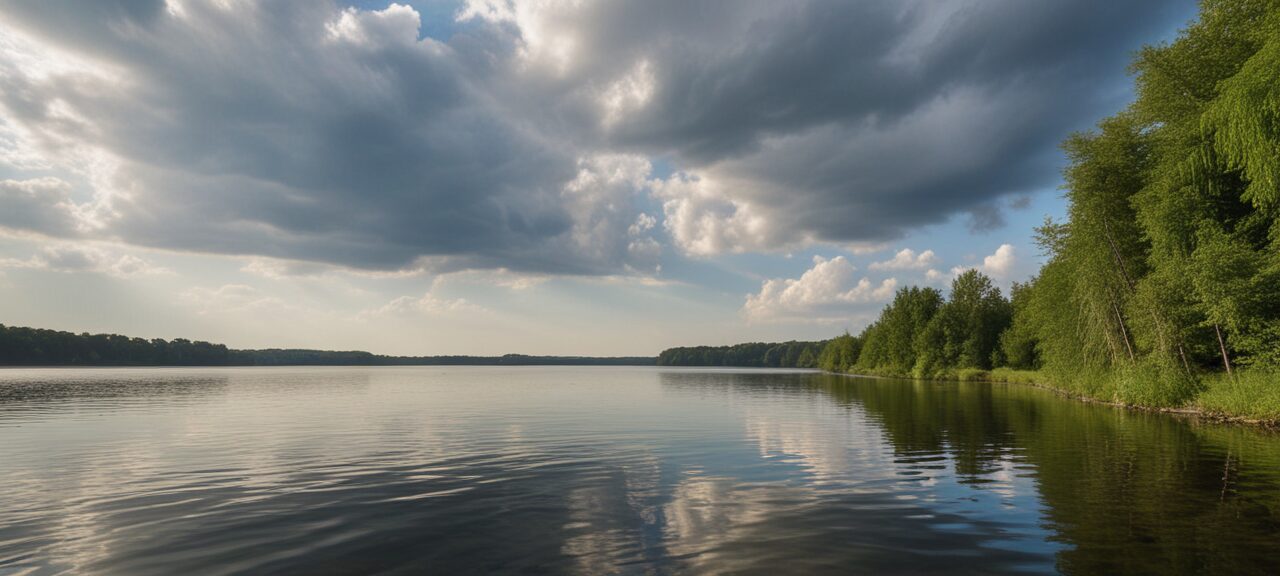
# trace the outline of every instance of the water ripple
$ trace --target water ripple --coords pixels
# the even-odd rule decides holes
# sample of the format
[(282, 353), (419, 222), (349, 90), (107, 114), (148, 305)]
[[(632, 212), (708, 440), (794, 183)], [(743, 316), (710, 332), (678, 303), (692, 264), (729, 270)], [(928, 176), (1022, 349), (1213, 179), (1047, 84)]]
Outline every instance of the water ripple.
[(1275, 573), (1280, 564), (1280, 444), (1269, 434), (1078, 405), (1031, 389), (837, 378), (810, 373), (602, 368), (293, 368), (157, 370), (0, 370), (0, 573), (258, 574), (267, 573), (526, 573), (640, 574), (761, 572), (842, 573), (1216, 572)]

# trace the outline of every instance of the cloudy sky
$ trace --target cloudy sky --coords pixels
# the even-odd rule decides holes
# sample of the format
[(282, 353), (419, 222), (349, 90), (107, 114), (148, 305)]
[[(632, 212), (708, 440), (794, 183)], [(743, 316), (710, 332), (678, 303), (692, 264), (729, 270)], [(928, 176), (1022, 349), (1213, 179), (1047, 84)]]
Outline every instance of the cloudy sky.
[(0, 0), (0, 323), (153, 337), (206, 339), (240, 347), (318, 347), (402, 354), (652, 354), (670, 345), (823, 338), (865, 326), (897, 288), (917, 283), (945, 287), (957, 270), (977, 267), (1006, 285), (1033, 275), (1040, 262), (1030, 232), (1046, 215), (1061, 216), (1061, 139), (1122, 108), (1132, 97), (1126, 63), (1140, 45), (1167, 40), (1195, 13), (1192, 0), (755, 1), (751, 0), (428, 0), (412, 2), (304, 0)]

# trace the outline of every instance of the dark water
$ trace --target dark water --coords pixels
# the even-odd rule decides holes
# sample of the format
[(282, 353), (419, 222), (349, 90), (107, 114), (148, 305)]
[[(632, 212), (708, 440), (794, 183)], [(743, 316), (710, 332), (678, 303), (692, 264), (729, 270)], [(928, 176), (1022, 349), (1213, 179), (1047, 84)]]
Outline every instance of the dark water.
[(804, 573), (1149, 573), (1280, 574), (1280, 436), (1081, 404), (1025, 387), (855, 379), (808, 373), (610, 368), (423, 368), (51, 370), (0, 370), (0, 574), (528, 573), (533, 574)]

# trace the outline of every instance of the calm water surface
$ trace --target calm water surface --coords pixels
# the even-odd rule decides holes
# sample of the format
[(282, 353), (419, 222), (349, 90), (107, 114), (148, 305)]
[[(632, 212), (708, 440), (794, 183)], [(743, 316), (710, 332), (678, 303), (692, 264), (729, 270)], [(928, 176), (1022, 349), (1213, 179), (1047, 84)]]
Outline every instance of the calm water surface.
[(794, 372), (584, 368), (361, 368), (0, 370), (0, 574), (500, 573), (662, 574), (675, 573), (1152, 573), (1280, 574), (1280, 439), (1275, 434), (1079, 404), (1027, 387), (873, 380)]

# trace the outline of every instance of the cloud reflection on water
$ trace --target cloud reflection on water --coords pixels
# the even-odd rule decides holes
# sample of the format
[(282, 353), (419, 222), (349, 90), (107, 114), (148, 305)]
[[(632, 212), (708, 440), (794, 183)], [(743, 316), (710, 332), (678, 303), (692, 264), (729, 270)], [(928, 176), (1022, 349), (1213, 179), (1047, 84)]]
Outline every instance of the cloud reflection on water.
[[(1116, 543), (1143, 549), (1152, 567), (1171, 561), (1163, 552), (1109, 531), (1119, 517), (1135, 519), (1134, 529), (1200, 562), (1214, 563), (1213, 549), (1229, 550), (1244, 574), (1273, 560), (1264, 542), (1280, 488), (1277, 447), (1254, 434), (1112, 412), (1017, 388), (849, 379), (806, 373), (564, 368), (391, 368), (387, 369), (253, 369), (162, 371), (46, 371), (0, 374), (0, 482), (0, 569), (37, 566), (49, 571), (164, 573), (183, 571), (513, 572), (534, 567), (557, 573), (755, 572), (771, 566), (810, 573), (951, 573), (1114, 568)], [(1192, 520), (1216, 529), (1195, 539), (1181, 538)], [(1219, 448), (1233, 454), (1225, 487)], [(1171, 518), (1156, 514), (1171, 505), (1181, 514)]]

